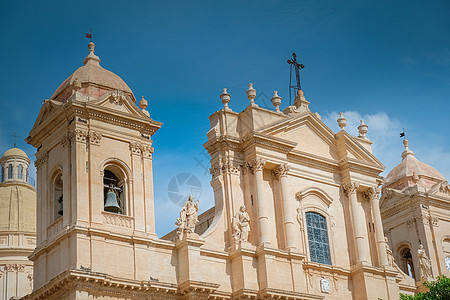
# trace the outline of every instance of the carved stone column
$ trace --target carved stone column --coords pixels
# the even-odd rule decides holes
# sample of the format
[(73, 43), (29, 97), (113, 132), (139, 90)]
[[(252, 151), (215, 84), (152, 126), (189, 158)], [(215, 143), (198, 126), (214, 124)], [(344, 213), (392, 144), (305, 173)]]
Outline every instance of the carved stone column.
[(296, 242), (295, 244), (296, 236), (295, 219), (293, 215), (294, 210), (292, 203), (293, 197), (290, 196), (289, 191), (289, 179), (288, 177), (289, 165), (285, 164), (282, 164), (272, 171), (275, 177), (279, 178), (282, 196), (283, 206), (283, 211), (285, 228), (286, 238), (286, 248), (291, 249), (296, 248)]
[(386, 250), (385, 240), (383, 232), (382, 220), (381, 215), (379, 204), (380, 201), (379, 196), (379, 192), (380, 192), (379, 188), (372, 187), (364, 192), (364, 195), (367, 200), (371, 201), (373, 213), (375, 224), (376, 237), (378, 250), (379, 253), (380, 263), (383, 266), (388, 266), (388, 260)]
[(359, 186), (359, 183), (347, 183), (342, 186), (342, 191), (346, 194), (350, 201), (351, 210), (352, 214), (352, 223), (354, 231), (356, 243), (357, 257), (357, 261), (360, 262), (366, 263), (367, 261), (365, 248), (366, 244), (364, 236), (364, 231), (363, 229), (365, 225), (364, 219), (362, 215), (360, 214), (360, 210), (358, 209), (357, 190)]
[(265, 195), (263, 179), (263, 171), (266, 161), (260, 158), (256, 158), (248, 164), (250, 169), (254, 174), (256, 186), (257, 193), (258, 215), (259, 226), (260, 232), (260, 244), (270, 244), (270, 234), (269, 211), (269, 206), (266, 199)]

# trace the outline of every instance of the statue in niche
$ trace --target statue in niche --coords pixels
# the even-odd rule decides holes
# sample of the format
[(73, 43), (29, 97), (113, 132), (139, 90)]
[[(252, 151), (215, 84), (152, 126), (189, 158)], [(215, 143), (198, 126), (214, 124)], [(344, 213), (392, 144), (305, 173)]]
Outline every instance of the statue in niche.
[(250, 230), (250, 219), (245, 206), (241, 206), (239, 210), (233, 219), (233, 237), (235, 244), (239, 244), (242, 242), (248, 242), (248, 238)]
[(183, 207), (180, 212), (180, 216), (177, 220), (175, 224), (179, 227), (178, 231), (180, 238), (183, 233), (193, 233), (196, 225), (198, 224), (198, 205), (199, 201), (194, 202), (194, 197), (190, 195), (188, 199), (185, 203)]
[(419, 245), (417, 254), (418, 256), (419, 265), (421, 277), (421, 280), (426, 281), (428, 281), (432, 279), (431, 262), (431, 261), (427, 256), (423, 247), (423, 245)]

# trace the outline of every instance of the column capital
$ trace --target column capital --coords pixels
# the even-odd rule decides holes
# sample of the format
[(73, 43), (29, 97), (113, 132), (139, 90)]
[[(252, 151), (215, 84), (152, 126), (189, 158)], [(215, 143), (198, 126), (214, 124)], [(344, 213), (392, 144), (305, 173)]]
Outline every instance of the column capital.
[(42, 165), (46, 164), (48, 160), (49, 156), (49, 152), (47, 151), (42, 155), (38, 156), (35, 162), (35, 167), (38, 169), (40, 169)]
[(359, 183), (355, 182), (350, 182), (343, 184), (341, 187), (342, 191), (348, 196), (350, 196), (352, 194), (356, 194), (357, 190), (359, 187)]
[(288, 164), (284, 163), (279, 165), (274, 169), (272, 170), (272, 174), (275, 178), (279, 178), (287, 175), (290, 169), (290, 167)]
[(363, 198), (368, 201), (370, 201), (376, 198), (376, 199), (380, 199), (379, 198), (380, 189), (377, 187), (371, 186), (373, 187), (370, 187), (363, 192)]
[(264, 168), (265, 163), (266, 165), (266, 160), (262, 158), (258, 157), (254, 159), (253, 159), (247, 164), (252, 173), (254, 173), (257, 171), (262, 171)]

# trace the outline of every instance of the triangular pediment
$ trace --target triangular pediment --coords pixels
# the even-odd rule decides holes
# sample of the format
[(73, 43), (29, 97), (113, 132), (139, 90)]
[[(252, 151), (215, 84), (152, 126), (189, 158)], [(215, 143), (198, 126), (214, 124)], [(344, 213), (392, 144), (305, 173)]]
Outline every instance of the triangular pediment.
[(42, 105), (37, 118), (30, 132), (32, 132), (39, 126), (49, 120), (53, 119), (55, 114), (58, 114), (63, 105), (63, 103), (58, 101), (50, 100), (44, 100), (43, 105)]
[(258, 131), (267, 135), (272, 136), (297, 143), (293, 151), (297, 151), (303, 153), (307, 153), (337, 162), (345, 159), (348, 161), (358, 162), (367, 165), (374, 166), (384, 170), (384, 165), (354, 137), (345, 132), (340, 136), (344, 139), (339, 141), (334, 132), (325, 125), (318, 116), (310, 112), (299, 115), (295, 115), (272, 124)]
[(338, 156), (336, 151), (336, 147), (334, 133), (314, 115), (310, 113), (307, 113), (300, 116), (291, 117), (271, 125), (259, 131), (262, 133), (296, 143), (294, 150), (304, 153), (312, 154), (331, 160), (338, 161)]

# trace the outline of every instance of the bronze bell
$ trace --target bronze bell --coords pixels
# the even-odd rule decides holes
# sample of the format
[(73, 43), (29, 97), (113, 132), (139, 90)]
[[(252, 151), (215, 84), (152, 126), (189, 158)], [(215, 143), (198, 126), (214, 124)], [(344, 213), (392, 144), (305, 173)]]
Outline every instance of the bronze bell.
[(116, 193), (110, 188), (106, 196), (106, 201), (104, 206), (104, 210), (109, 212), (118, 213), (121, 209), (119, 205), (118, 205)]
[(63, 216), (63, 196), (61, 196), (58, 200), (58, 201), (60, 204), (60, 208), (58, 212), (59, 215)]

